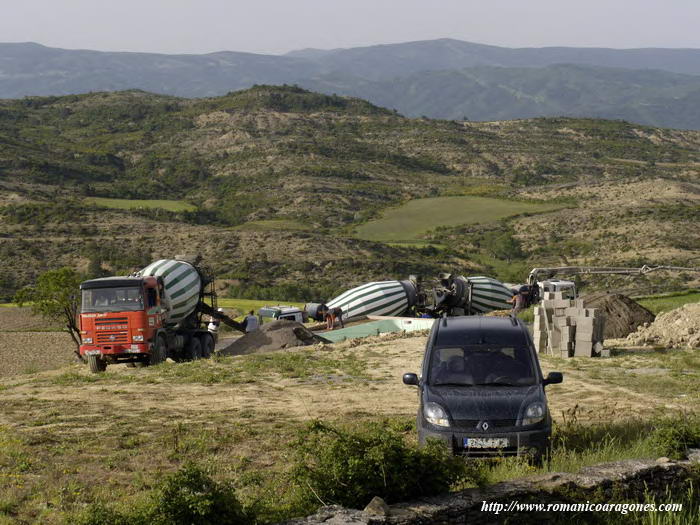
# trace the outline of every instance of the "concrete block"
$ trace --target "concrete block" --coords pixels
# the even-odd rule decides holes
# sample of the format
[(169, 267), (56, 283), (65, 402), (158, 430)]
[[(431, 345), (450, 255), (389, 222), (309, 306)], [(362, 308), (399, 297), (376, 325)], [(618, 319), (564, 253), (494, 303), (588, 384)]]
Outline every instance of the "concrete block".
[(560, 357), (565, 358), (570, 358), (571, 356), (571, 352), (568, 350), (564, 350), (560, 351)]
[(555, 300), (549, 301), (552, 307), (556, 309), (557, 308), (570, 308), (572, 305), (572, 301), (567, 299), (557, 299), (559, 300)]
[(573, 307), (569, 307), (565, 309), (565, 315), (571, 317), (577, 317), (581, 315), (582, 314), (582, 310), (581, 308)]
[(565, 314), (565, 308), (554, 308), (554, 316), (557, 317), (563, 317)]
[(594, 318), (590, 317), (577, 317), (576, 322), (576, 326), (579, 327), (588, 328), (592, 330), (594, 327)]
[(551, 344), (552, 348), (558, 348), (561, 341), (561, 336), (559, 332), (557, 331), (552, 331), (551, 336)]
[(584, 308), (584, 301), (581, 299), (576, 299), (573, 301), (573, 305), (575, 308), (582, 309)]
[(592, 334), (588, 334), (576, 332), (575, 340), (578, 344), (579, 341), (584, 342), (589, 344), (593, 344), (594, 340)]
[(586, 310), (585, 308), (586, 316), (587, 317), (597, 317), (602, 313), (597, 310), (598, 309), (593, 309), (587, 308)]
[(570, 318), (566, 316), (561, 316), (563, 317), (555, 317), (553, 320), (553, 324), (558, 327), (567, 327), (571, 326), (571, 318)]
[(562, 298), (562, 292), (544, 292), (544, 296), (543, 299), (548, 300), (561, 300)]
[(589, 340), (595, 340), (595, 329), (591, 327), (580, 326), (576, 326), (576, 334), (577, 338)]
[(592, 357), (593, 347), (591, 342), (581, 341), (577, 340), (575, 346), (574, 357)]
[(559, 350), (561, 351), (565, 351), (569, 352), (573, 351), (575, 346), (573, 342), (569, 341), (561, 341), (559, 346)]
[(562, 343), (567, 342), (572, 340), (575, 332), (570, 326), (564, 326), (559, 329)]

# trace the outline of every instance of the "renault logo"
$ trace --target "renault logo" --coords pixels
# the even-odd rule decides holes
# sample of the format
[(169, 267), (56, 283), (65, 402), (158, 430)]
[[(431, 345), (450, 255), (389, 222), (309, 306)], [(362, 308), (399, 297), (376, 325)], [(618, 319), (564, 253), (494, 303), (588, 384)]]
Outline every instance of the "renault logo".
[(481, 424), (481, 428), (483, 431), (487, 431), (489, 428), (489, 423), (485, 421)]

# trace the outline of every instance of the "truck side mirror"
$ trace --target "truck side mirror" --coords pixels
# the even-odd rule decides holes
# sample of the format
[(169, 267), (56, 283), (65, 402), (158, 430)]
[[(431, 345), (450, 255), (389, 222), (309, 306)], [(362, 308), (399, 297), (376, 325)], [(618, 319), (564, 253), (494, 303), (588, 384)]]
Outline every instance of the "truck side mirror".
[(563, 374), (560, 372), (550, 372), (546, 378), (543, 382), (544, 387), (545, 386), (551, 384), (558, 384), (563, 382)]
[(419, 382), (417, 375), (414, 373), (405, 373), (403, 376), (403, 383), (407, 385), (414, 385), (418, 386)]

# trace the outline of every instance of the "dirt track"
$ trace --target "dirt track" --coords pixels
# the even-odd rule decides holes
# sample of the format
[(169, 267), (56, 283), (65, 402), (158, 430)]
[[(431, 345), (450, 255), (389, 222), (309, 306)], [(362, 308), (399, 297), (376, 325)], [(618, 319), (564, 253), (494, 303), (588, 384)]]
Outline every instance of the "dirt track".
[[(25, 375), (3, 381), (8, 388), (3, 394), (6, 401), (19, 400), (29, 395), (49, 403), (67, 404), (80, 403), (84, 415), (127, 412), (148, 417), (178, 418), (183, 421), (206, 420), (208, 414), (220, 414), (243, 408), (259, 417), (266, 417), (303, 420), (318, 418), (343, 418), (361, 415), (414, 416), (417, 407), (416, 390), (401, 383), (403, 372), (418, 371), (425, 344), (425, 336), (363, 344), (352, 347), (346, 343), (334, 346), (293, 349), (285, 352), (315, 352), (324, 358), (341, 359), (350, 354), (367, 363), (367, 379), (349, 381), (330, 376), (298, 378), (263, 376), (258, 380), (234, 384), (172, 383), (154, 374), (152, 382), (142, 382), (143, 374), (153, 374), (159, 369), (129, 369), (122, 365), (110, 367), (105, 378), (92, 383), (85, 366), (78, 365), (35, 375), (36, 381), (28, 382)], [(548, 396), (553, 417), (559, 420), (564, 412), (580, 407), (579, 417), (595, 419), (648, 414), (652, 408), (678, 409), (693, 403), (693, 398), (652, 396), (626, 387), (624, 382), (613, 384), (597, 376), (597, 369), (607, 366), (606, 360), (597, 359), (564, 361), (543, 356), (541, 360), (544, 374), (554, 370), (564, 371), (565, 383), (548, 387)], [(52, 383), (66, 373), (87, 377), (84, 383), (73, 386)], [(163, 367), (181, 367), (178, 372), (186, 373), (190, 363), (165, 363)], [(0, 416), (0, 423), (22, 424)], [(578, 361), (586, 363), (583, 370)]]

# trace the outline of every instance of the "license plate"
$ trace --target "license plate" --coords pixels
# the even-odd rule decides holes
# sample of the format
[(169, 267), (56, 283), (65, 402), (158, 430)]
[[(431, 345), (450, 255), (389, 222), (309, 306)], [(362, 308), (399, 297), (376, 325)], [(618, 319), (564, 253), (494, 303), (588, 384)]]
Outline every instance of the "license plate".
[(465, 448), (506, 448), (508, 445), (508, 438), (463, 438), (463, 444)]

